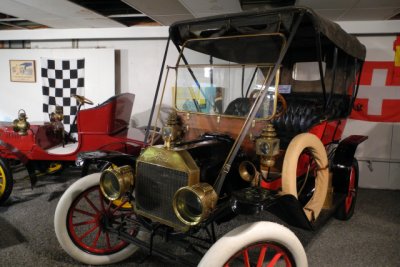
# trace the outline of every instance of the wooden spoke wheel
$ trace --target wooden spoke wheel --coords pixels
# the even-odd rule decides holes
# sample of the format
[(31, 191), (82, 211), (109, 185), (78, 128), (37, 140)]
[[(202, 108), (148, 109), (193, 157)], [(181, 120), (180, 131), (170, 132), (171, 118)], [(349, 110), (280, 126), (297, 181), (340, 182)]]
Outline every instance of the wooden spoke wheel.
[[(133, 215), (133, 211), (121, 207), (126, 203), (122, 202), (117, 207), (111, 202), (107, 201), (101, 193), (99, 185), (100, 173), (95, 173), (82, 178), (69, 187), (60, 200), (57, 206), (54, 220), (56, 236), (63, 249), (71, 256), (82, 263), (95, 265), (115, 263), (124, 260), (134, 253), (137, 249), (136, 245), (129, 244), (119, 239), (118, 236), (108, 232), (105, 225), (121, 226), (123, 216), (127, 215), (129, 216)], [(133, 229), (130, 234), (139, 237), (137, 230)]]

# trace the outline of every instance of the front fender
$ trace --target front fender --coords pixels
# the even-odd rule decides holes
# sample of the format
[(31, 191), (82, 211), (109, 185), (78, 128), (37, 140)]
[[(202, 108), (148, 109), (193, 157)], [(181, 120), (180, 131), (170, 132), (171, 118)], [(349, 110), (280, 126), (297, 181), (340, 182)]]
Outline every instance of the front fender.
[(118, 166), (127, 165), (134, 166), (136, 162), (136, 157), (132, 155), (116, 151), (104, 151), (101, 150), (97, 151), (92, 151), (82, 152), (78, 154), (76, 162), (76, 166), (82, 166), (82, 177), (88, 175), (89, 165), (96, 164), (102, 162), (108, 162), (114, 164)]

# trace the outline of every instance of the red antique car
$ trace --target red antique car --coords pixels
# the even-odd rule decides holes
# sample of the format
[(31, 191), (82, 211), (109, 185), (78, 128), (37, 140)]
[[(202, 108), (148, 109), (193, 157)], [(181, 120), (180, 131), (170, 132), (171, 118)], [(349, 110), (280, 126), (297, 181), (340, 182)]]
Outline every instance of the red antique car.
[[(114, 151), (136, 155), (140, 152), (143, 142), (137, 140), (144, 140), (144, 134), (141, 130), (128, 127), (134, 99), (134, 94), (125, 93), (110, 98), (98, 106), (80, 111), (81, 105), (94, 103), (82, 96), (75, 96), (79, 105), (76, 123), (78, 131), (77, 138), (71, 139), (68, 133), (57, 131), (55, 124), (50, 122), (32, 123), (29, 128), (22, 128), (26, 131), (18, 131), (17, 120), (12, 123), (8, 122), (0, 124), (0, 204), (4, 203), (10, 195), (13, 187), (13, 179), (10, 164), (16, 161), (21, 162), (25, 165), (32, 183), (36, 182), (37, 176), (60, 169), (63, 164), (72, 163), (76, 160), (80, 152), (93, 150)], [(23, 112), (21, 117), (27, 117)]]

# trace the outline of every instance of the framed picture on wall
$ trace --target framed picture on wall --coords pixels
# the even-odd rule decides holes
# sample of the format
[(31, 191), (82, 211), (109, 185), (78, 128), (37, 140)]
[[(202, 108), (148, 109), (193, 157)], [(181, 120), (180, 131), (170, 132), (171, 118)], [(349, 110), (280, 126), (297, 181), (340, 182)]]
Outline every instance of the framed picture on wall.
[(10, 60), (10, 78), (11, 82), (36, 82), (36, 78), (35, 61), (33, 60)]

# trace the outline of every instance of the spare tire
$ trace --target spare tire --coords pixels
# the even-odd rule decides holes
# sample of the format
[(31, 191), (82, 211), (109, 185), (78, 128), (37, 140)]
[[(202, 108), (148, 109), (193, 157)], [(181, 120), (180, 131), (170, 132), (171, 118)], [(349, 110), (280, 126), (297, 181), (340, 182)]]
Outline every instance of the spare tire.
[(297, 169), (299, 156), (302, 154), (305, 149), (308, 149), (311, 153), (317, 165), (317, 174), (315, 178), (315, 190), (313, 195), (303, 208), (306, 215), (309, 221), (314, 221), (319, 215), (324, 203), (327, 194), (329, 178), (328, 160), (325, 148), (319, 138), (313, 134), (307, 133), (302, 133), (293, 138), (288, 147), (284, 158), (282, 174), (282, 194), (290, 194), (298, 198), (297, 185)]

